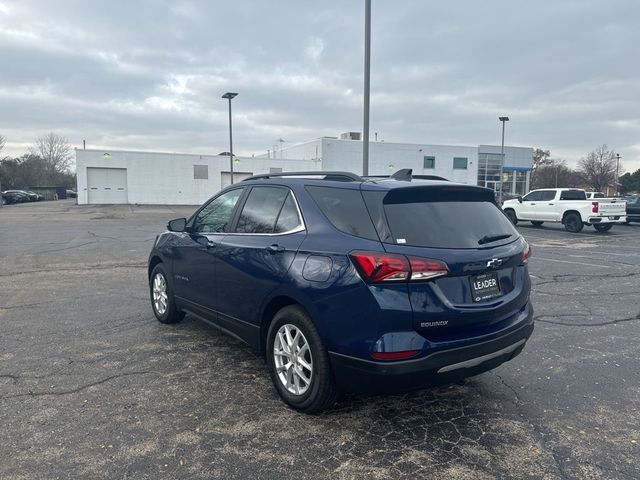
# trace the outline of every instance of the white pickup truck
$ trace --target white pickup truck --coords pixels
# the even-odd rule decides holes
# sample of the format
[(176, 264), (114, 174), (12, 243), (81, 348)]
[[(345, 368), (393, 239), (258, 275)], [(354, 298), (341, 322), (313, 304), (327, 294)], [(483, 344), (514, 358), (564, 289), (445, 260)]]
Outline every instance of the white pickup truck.
[(534, 190), (521, 198), (504, 201), (502, 208), (504, 212), (515, 225), (520, 220), (529, 221), (535, 226), (539, 226), (546, 222), (554, 222), (563, 223), (567, 231), (575, 233), (580, 232), (585, 225), (591, 225), (599, 232), (609, 231), (613, 225), (626, 222), (626, 201), (616, 199), (587, 199), (586, 191), (578, 189), (555, 188)]

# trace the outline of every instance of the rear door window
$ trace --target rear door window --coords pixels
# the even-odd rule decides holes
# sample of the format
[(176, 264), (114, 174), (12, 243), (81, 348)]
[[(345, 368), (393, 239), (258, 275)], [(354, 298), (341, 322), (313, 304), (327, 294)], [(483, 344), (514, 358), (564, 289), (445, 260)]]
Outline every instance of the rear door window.
[(263, 234), (274, 233), (276, 222), (289, 193), (288, 189), (276, 187), (253, 187), (250, 192), (239, 217), (236, 225), (235, 232), (240, 233), (246, 233)]
[(371, 219), (364, 202), (362, 195), (359, 190), (327, 187), (311, 186), (307, 186), (306, 189), (319, 207), (335, 228), (343, 232), (356, 236), (373, 240), (379, 240)]
[(514, 241), (519, 235), (509, 220), (496, 205), (488, 201), (414, 201), (416, 202), (385, 204), (384, 209), (394, 243), (422, 247), (462, 249), (499, 246)]
[(563, 190), (561, 193), (560, 200), (586, 200), (586, 194), (584, 191), (580, 190)]

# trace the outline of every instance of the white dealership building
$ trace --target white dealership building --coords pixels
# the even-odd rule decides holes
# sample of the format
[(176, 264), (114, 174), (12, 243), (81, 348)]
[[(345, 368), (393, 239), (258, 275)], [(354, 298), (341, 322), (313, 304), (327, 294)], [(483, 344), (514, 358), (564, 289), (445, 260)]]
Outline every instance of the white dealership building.
[[(87, 149), (76, 151), (78, 204), (201, 204), (216, 192), (230, 184), (229, 155), (211, 155)], [(370, 142), (369, 174), (374, 175), (388, 175), (402, 168), (411, 168), (415, 174), (437, 175), (455, 182), (480, 185), (499, 190), (501, 168), (504, 192), (523, 194), (528, 191), (533, 152), (533, 148), (505, 146), (503, 164), (500, 146), (481, 145), (477, 146), (460, 146), (382, 142)], [(294, 171), (338, 170), (358, 173), (362, 172), (362, 144), (358, 133), (350, 132), (339, 137), (325, 137), (255, 156), (234, 158), (234, 182), (255, 174)]]

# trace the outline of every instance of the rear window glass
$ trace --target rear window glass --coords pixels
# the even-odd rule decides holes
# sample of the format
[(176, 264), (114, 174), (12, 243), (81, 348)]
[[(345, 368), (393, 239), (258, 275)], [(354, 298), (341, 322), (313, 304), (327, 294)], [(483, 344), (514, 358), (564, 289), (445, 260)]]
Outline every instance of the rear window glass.
[(345, 233), (360, 237), (375, 240), (379, 240), (359, 190), (334, 188), (328, 187), (307, 186), (306, 188), (316, 203), (335, 228)]
[(420, 202), (385, 204), (384, 209), (393, 238), (393, 243), (413, 246), (439, 248), (452, 248), (456, 249), (493, 247), (514, 241), (519, 235), (511, 223), (496, 205), (487, 201), (453, 201), (439, 202)]

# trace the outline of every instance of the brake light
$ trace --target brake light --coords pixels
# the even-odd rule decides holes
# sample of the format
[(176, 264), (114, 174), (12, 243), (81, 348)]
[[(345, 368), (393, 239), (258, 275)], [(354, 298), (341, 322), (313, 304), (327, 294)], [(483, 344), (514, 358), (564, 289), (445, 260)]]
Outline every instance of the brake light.
[(598, 213), (599, 211), (599, 202), (595, 201), (593, 202), (592, 203), (592, 213)]
[(532, 254), (532, 250), (529, 244), (527, 242), (522, 253), (522, 262), (523, 264), (527, 264), (529, 259), (530, 258)]
[(448, 266), (443, 262), (435, 260), (413, 257), (409, 257), (409, 259), (411, 270), (410, 280), (426, 280), (446, 275), (449, 273)]
[(368, 283), (402, 281), (409, 281), (428, 280), (449, 274), (448, 266), (443, 262), (436, 260), (414, 257), (409, 257), (399, 254), (392, 254), (377, 252), (366, 252), (356, 251), (350, 255), (359, 272), (364, 280)]
[(400, 360), (410, 358), (415, 356), (421, 351), (417, 350), (412, 350), (408, 351), (388, 352), (370, 352), (373, 359), (380, 360)]

